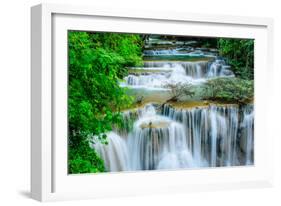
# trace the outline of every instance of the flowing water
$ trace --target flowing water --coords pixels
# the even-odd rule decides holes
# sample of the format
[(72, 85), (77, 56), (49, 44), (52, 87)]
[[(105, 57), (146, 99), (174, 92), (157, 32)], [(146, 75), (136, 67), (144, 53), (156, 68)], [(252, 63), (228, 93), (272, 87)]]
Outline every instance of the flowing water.
[(159, 108), (159, 105), (148, 104), (137, 110), (128, 112), (123, 114), (128, 120), (132, 118), (134, 121), (132, 129), (128, 127), (126, 132), (116, 131), (108, 133), (109, 145), (104, 145), (99, 143), (94, 146), (104, 160), (109, 171), (130, 171), (143, 170), (189, 168), (204, 167), (253, 165), (253, 106), (246, 106), (239, 109), (237, 105), (213, 105), (183, 109), (178, 109), (168, 104)]
[[(221, 104), (209, 103), (204, 106), (180, 107), (151, 101), (140, 107), (122, 112), (123, 119), (125, 126), (121, 129), (115, 129), (107, 134), (109, 145), (98, 143), (92, 145), (104, 160), (107, 171), (131, 171), (144, 170), (210, 167), (252, 165), (254, 161), (254, 112), (253, 105), (240, 106), (233, 104)], [(224, 60), (218, 57), (215, 50), (201, 51), (190, 46), (189, 42), (179, 43), (170, 43), (166, 41), (158, 41), (158, 47), (150, 43), (157, 40), (152, 39), (145, 44), (148, 49), (144, 51), (144, 67), (131, 68), (130, 73), (120, 85), (132, 89), (135, 93), (146, 94), (151, 98), (160, 99), (160, 95), (169, 92), (165, 84), (184, 83), (199, 85), (212, 78), (227, 77), (232, 78), (234, 74)], [(159, 45), (171, 45), (175, 45), (170, 48), (158, 49)]]
[(137, 74), (131, 74), (124, 78), (125, 84), (122, 86), (133, 87), (141, 87), (149, 89), (158, 88), (164, 88), (166, 84), (177, 83), (182, 83), (199, 84), (204, 83), (208, 79), (216, 77), (232, 77), (234, 76), (232, 72), (223, 60), (216, 59), (210, 62), (209, 61), (187, 62), (177, 62), (155, 61), (151, 61), (145, 62), (144, 67), (140, 68), (140, 67), (134, 69), (142, 71)]

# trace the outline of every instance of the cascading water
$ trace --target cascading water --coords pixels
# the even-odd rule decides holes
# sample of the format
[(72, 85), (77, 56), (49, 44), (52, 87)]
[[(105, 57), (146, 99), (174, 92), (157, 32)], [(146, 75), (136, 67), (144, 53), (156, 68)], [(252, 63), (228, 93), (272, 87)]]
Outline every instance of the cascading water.
[[(106, 167), (109, 171), (127, 171), (163, 169), (173, 169), (186, 168), (226, 166), (249, 165), (253, 164), (253, 106), (247, 106), (243, 107), (239, 110), (238, 105), (213, 105), (183, 109), (179, 109), (167, 104), (159, 109), (159, 105), (148, 104), (143, 108), (133, 112), (125, 114), (127, 118), (134, 118), (133, 128), (123, 137), (113, 132), (108, 133), (109, 145), (104, 145), (100, 143), (94, 145), (94, 147), (104, 160)], [(237, 139), (239, 128), (241, 132), (239, 143)], [(240, 123), (239, 121), (239, 114), (242, 115)], [(246, 154), (243, 160), (242, 153)], [(161, 111), (156, 112), (157, 109)]]
[(136, 170), (170, 169), (181, 168), (194, 167), (195, 163), (190, 152), (189, 151), (187, 143), (183, 125), (168, 118), (161, 115), (157, 115), (154, 106), (150, 105), (146, 105), (146, 111), (139, 120), (135, 122), (133, 132), (129, 136), (128, 140), (128, 144), (129, 150), (132, 155), (131, 162), (132, 167)]
[(232, 71), (230, 70), (230, 66), (226, 65), (225, 61), (217, 59), (212, 63), (208, 69), (207, 76), (208, 77), (221, 77), (225, 76), (230, 77), (234, 77), (234, 75)]
[[(149, 69), (148, 74), (142, 75), (130, 75), (124, 78), (127, 84), (127, 85), (136, 86), (142, 86), (148, 88), (164, 88), (166, 84), (177, 83), (184, 83), (189, 82), (195, 84), (204, 81), (204, 79), (200, 79), (202, 71), (201, 72), (201, 68), (200, 64), (195, 64), (193, 63), (189, 65), (190, 66), (185, 65), (186, 69), (180, 64), (176, 64), (176, 63), (170, 66), (166, 65), (163, 65), (166, 67), (163, 67), (162, 71), (157, 73), (149, 73)], [(199, 78), (194, 78), (197, 77)]]
[(215, 61), (210, 62), (206, 61), (188, 62), (171, 62), (155, 61), (151, 61), (145, 62), (143, 69), (139, 67), (134, 69), (146, 71), (138, 74), (131, 74), (124, 78), (125, 82), (125, 86), (141, 87), (150, 89), (157, 88), (164, 88), (168, 84), (182, 83), (199, 84), (205, 82), (207, 79), (217, 77), (234, 77), (233, 73), (225, 63), (223, 60), (216, 59)]
[(108, 171), (114, 172), (119, 171), (125, 171), (130, 169), (129, 160), (129, 155), (126, 143), (122, 137), (121, 137), (117, 134), (113, 132), (108, 132), (110, 133), (107, 133), (108, 144), (107, 145), (101, 144), (103, 143), (98, 142), (92, 145), (95, 149), (100, 155), (104, 161), (105, 163), (105, 167), (106, 167)]
[(245, 159), (244, 161), (246, 165), (250, 165), (253, 164), (254, 159), (253, 155), (254, 143), (254, 118), (253, 107), (252, 105), (248, 105), (243, 112), (243, 118), (241, 126), (241, 136), (240, 143), (242, 150), (243, 151), (245, 155)]
[[(227, 77), (234, 77), (233, 73), (224, 60), (217, 56), (217, 50), (206, 50), (190, 47), (196, 42), (172, 42), (155, 38), (147, 40), (144, 53), (145, 59), (143, 67), (130, 68), (129, 74), (120, 85), (131, 88), (135, 92), (140, 91), (140, 96), (149, 93), (149, 102), (135, 109), (128, 110), (121, 113), (124, 126), (120, 128), (113, 128), (112, 132), (107, 133), (108, 145), (97, 143), (92, 145), (104, 161), (107, 171), (129, 171), (163, 169), (170, 169), (248, 165), (252, 165), (254, 161), (254, 109), (252, 104), (241, 106), (233, 104), (219, 104), (209, 103), (204, 106), (180, 107), (167, 103), (163, 104), (169, 97), (159, 103), (152, 103), (151, 96), (160, 97), (159, 93), (168, 93), (167, 84), (188, 83), (195, 85), (203, 83), (212, 78)], [(202, 58), (195, 61), (183, 60), (184, 56)], [(160, 59), (168, 56), (171, 61)]]
[[(203, 165), (207, 161), (209, 166), (225, 166), (238, 165), (243, 164), (237, 158), (237, 151), (241, 150), (237, 144), (237, 137), (239, 126), (239, 120), (239, 110), (237, 105), (226, 105), (220, 106), (212, 105), (205, 107), (201, 107), (186, 109), (176, 109), (168, 105), (164, 105), (163, 114), (182, 123), (185, 127), (190, 149), (192, 150), (194, 158)], [(254, 137), (250, 135), (244, 135), (242, 139), (251, 139)], [(252, 132), (251, 127), (246, 127), (244, 132)], [(242, 108), (244, 116), (246, 109)]]

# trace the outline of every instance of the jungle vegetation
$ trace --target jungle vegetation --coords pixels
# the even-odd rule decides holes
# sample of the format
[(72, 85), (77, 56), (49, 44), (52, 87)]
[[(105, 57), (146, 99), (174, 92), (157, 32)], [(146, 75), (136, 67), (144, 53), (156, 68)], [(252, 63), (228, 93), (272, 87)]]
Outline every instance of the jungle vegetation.
[(70, 31), (68, 34), (69, 69), (68, 110), (68, 121), (69, 125), (68, 132), (68, 138), (69, 162), (68, 167), (69, 173), (78, 173), (101, 172), (105, 170), (103, 162), (94, 150), (90, 146), (89, 141), (100, 141), (105, 144), (107, 143), (106, 132), (111, 130), (113, 125), (117, 124), (121, 124), (120, 109), (129, 105), (134, 101), (131, 97), (125, 94), (125, 88), (120, 87), (118, 81), (126, 75), (128, 66), (138, 66), (142, 65), (142, 41), (140, 35), (109, 33), (97, 33)]

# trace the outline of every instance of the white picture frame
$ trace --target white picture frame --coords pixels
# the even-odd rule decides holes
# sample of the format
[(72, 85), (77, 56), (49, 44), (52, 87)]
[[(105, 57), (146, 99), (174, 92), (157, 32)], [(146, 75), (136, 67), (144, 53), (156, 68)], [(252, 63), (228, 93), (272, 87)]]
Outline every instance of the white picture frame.
[[(108, 197), (142, 194), (173, 192), (203, 191), (218, 189), (234, 189), (249, 187), (265, 187), (272, 186), (273, 172), (273, 144), (274, 134), (270, 131), (267, 110), (272, 104), (271, 93), (272, 83), (270, 79), (274, 76), (272, 55), (273, 49), (273, 19), (265, 18), (194, 14), (184, 13), (167, 13), (158, 11), (116, 10), (108, 8), (94, 8), (90, 7), (50, 4), (41, 4), (31, 8), (31, 80), (31, 183), (31, 197), (37, 200), (44, 201)], [(205, 36), (217, 36), (243, 38), (255, 38), (255, 157), (255, 166), (249, 167), (214, 168), (171, 171), (137, 172), (84, 175), (67, 175), (67, 130), (66, 106), (67, 98), (66, 92), (67, 84), (67, 48), (66, 34), (67, 30), (106, 31), (142, 33), (175, 34)]]

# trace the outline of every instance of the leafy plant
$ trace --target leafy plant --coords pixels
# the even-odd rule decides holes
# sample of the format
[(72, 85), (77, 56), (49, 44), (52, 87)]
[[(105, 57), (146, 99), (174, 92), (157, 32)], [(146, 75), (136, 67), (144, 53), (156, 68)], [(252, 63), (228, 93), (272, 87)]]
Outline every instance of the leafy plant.
[(218, 78), (210, 80), (203, 86), (204, 95), (203, 93), (203, 99), (210, 100), (235, 103), (241, 104), (245, 104), (253, 100), (254, 92), (254, 82), (251, 80), (246, 80), (238, 78), (229, 78), (225, 77), (227, 78)]
[(85, 141), (84, 141), (80, 143), (79, 147), (70, 147), (68, 159), (69, 159), (68, 167), (69, 173), (73, 174), (82, 173), (89, 173), (104, 172), (105, 170), (104, 163), (102, 159), (99, 156), (93, 149), (89, 147), (89, 144)]
[(219, 54), (227, 59), (227, 63), (231, 65), (232, 69), (236, 76), (237, 76), (244, 79), (253, 79), (254, 77), (254, 40), (252, 39), (228, 39), (222, 38), (218, 40), (218, 44)]
[(89, 145), (90, 137), (97, 136), (99, 141), (106, 144), (106, 132), (111, 131), (114, 124), (120, 124), (120, 109), (127, 107), (133, 103), (133, 98), (125, 94), (127, 89), (119, 87), (119, 80), (125, 76), (128, 72), (126, 68), (129, 66), (138, 66), (142, 65), (142, 41), (140, 35), (109, 33), (98, 33), (71, 31), (68, 33), (69, 59), (69, 70), (68, 83), (69, 81), (68, 98), (69, 148), (69, 173), (99, 172), (105, 169), (102, 161), (94, 150)]

